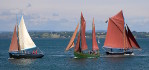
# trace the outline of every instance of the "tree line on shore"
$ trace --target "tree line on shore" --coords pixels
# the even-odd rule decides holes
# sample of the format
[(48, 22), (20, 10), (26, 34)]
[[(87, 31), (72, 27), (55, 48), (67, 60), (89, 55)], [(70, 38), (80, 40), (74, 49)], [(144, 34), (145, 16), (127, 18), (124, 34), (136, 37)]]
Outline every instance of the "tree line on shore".
[[(32, 38), (71, 38), (71, 37), (73, 33), (73, 32), (64, 31), (62, 32), (29, 32), (29, 33)], [(134, 31), (132, 32), (135, 38), (149, 38), (149, 32), (138, 32)], [(0, 32), (0, 38), (11, 38), (13, 33), (14, 32)], [(96, 37), (99, 38), (105, 38), (106, 36), (106, 32), (96, 32)], [(92, 33), (90, 32), (86, 32), (86, 38), (92, 38)]]

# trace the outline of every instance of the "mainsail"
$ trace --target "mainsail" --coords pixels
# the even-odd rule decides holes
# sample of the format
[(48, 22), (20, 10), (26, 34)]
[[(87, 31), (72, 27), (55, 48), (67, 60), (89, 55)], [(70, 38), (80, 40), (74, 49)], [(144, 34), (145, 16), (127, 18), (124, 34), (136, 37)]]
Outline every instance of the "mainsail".
[(112, 20), (121, 31), (123, 32), (124, 28), (124, 18), (122, 10), (120, 12), (115, 15), (116, 16), (111, 17)]
[(86, 50), (88, 48), (86, 42), (85, 31), (86, 27), (86, 23), (82, 13), (81, 11), (81, 48), (82, 50)]
[(98, 50), (99, 50), (98, 45), (96, 39), (95, 26), (94, 22), (94, 18), (93, 18), (92, 31), (92, 49), (93, 51)]
[(124, 44), (123, 33), (120, 29), (116, 24), (116, 22), (115, 24), (111, 18), (109, 18), (108, 25), (108, 27), (105, 41), (104, 46), (104, 47), (109, 48), (119, 48), (123, 49), (124, 47), (123, 48)]
[(25, 23), (23, 17), (24, 16), (22, 16), (19, 26), (19, 42), (21, 50), (29, 49), (32, 48), (36, 47), (36, 46), (32, 40), (26, 28)]
[(73, 36), (72, 36), (70, 41), (66, 49), (64, 50), (67, 51), (71, 48), (74, 47), (74, 40), (76, 36), (79, 26), (79, 22), (76, 28), (74, 34), (73, 32)]
[(19, 47), (17, 39), (17, 34), (16, 29), (17, 25), (15, 25), (15, 26), (12, 38), (9, 50), (9, 52), (19, 51), (18, 50)]
[(119, 48), (123, 49), (124, 47), (124, 40), (123, 36), (124, 26), (124, 19), (122, 9), (119, 13), (114, 16), (110, 18), (109, 19), (107, 33), (104, 45), (104, 47), (109, 48)]

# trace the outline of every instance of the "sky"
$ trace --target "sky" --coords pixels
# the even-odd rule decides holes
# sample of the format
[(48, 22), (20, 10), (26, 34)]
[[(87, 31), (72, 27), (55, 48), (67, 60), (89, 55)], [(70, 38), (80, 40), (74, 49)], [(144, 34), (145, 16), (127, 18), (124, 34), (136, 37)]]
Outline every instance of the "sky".
[[(77, 25), (80, 21), (81, 11), (86, 21), (86, 30), (91, 30), (92, 28), (92, 21), (94, 17), (95, 23), (95, 29), (98, 30), (107, 30), (108, 23), (105, 23), (106, 20), (108, 20), (108, 18), (113, 16), (119, 12), (121, 10), (122, 10), (124, 15), (125, 21), (128, 25), (132, 31), (145, 32), (149, 32), (149, 8), (149, 0), (0, 0), (0, 31), (13, 31), (15, 25), (18, 20), (19, 23), (22, 14), (24, 17), (25, 23), (28, 30), (35, 30), (58, 31), (74, 31)], [(17, 14), (17, 19), (16, 17)]]

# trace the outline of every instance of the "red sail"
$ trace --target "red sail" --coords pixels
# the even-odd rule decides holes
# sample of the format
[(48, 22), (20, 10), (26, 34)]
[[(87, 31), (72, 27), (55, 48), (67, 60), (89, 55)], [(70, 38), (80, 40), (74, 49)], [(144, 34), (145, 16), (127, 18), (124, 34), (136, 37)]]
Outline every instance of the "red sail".
[(122, 29), (121, 31), (120, 28), (116, 25), (118, 24), (114, 23), (112, 19), (110, 18), (109, 17), (108, 26), (105, 42), (104, 45), (104, 47), (109, 48), (119, 48), (123, 49), (124, 47), (124, 41)]
[(128, 31), (128, 36), (130, 40), (132, 47), (134, 47), (138, 49), (140, 48), (139, 44), (138, 44), (130, 30), (128, 26), (126, 24)]
[(75, 48), (75, 52), (81, 52), (80, 43), (80, 30), (79, 32), (76, 45)]
[(96, 39), (95, 26), (94, 22), (94, 18), (93, 18), (92, 31), (92, 49), (93, 51), (98, 50), (99, 50), (98, 45)]
[(81, 48), (82, 50), (86, 50), (88, 48), (86, 42), (85, 31), (86, 27), (86, 23), (82, 13), (81, 11)]
[(112, 17), (111, 18), (116, 25), (116, 27), (117, 25), (122, 32), (123, 32), (124, 28), (124, 18), (122, 10), (119, 12), (119, 13)]
[(124, 33), (124, 49), (131, 49), (132, 47), (132, 46), (129, 39), (127, 29), (126, 31), (126, 27), (125, 26)]
[(123, 49), (124, 47), (124, 40), (123, 36), (124, 26), (124, 20), (123, 13), (121, 10), (119, 13), (114, 16), (110, 18), (109, 19), (107, 33), (104, 45), (104, 47), (111, 48), (119, 48)]
[(18, 49), (19, 45), (18, 47), (17, 34), (16, 30), (17, 24), (14, 29), (14, 30), (11, 42), (9, 50), (9, 52), (18, 51)]

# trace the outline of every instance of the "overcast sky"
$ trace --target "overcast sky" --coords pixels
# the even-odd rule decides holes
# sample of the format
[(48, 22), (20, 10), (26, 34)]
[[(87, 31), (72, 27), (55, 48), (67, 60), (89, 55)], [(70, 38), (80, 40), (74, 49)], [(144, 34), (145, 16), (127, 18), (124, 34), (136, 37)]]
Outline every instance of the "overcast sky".
[(134, 31), (142, 31), (149, 32), (149, 0), (0, 0), (0, 31), (13, 31), (14, 27), (16, 23), (16, 13), (18, 16), (19, 21), (21, 17), (21, 13), (23, 13), (25, 22), (28, 30), (40, 30), (59, 31), (71, 31), (75, 30), (76, 27), (78, 22), (80, 22), (80, 18), (81, 12), (81, 10), (83, 14), (87, 24), (86, 26), (86, 30), (91, 30), (92, 28), (92, 20), (94, 16), (96, 30), (107, 30), (107, 28), (108, 24), (104, 22), (108, 19), (108, 18), (114, 15), (120, 11), (121, 10), (123, 10), (124, 15), (125, 19), (125, 23), (127, 23), (131, 30)]

